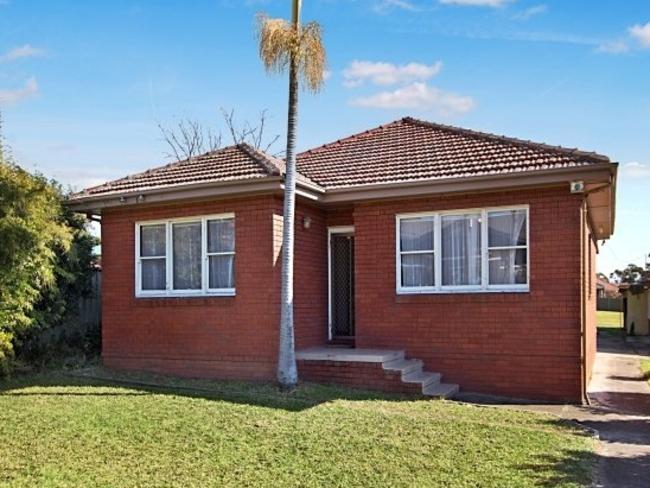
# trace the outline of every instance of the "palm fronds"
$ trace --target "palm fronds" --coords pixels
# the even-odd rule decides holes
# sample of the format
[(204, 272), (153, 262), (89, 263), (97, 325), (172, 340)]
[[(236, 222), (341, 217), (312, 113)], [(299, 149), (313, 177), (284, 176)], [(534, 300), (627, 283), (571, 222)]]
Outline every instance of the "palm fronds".
[(296, 29), (288, 22), (283, 19), (270, 18), (263, 14), (257, 16), (257, 34), (259, 42), (259, 55), (267, 71), (278, 73), (284, 72), (289, 66), (292, 60), (295, 64), (297, 72), (300, 78), (312, 92), (316, 92), (321, 89), (324, 81), (324, 72), (326, 65), (326, 54), (321, 38), (321, 28), (317, 22), (311, 22)]

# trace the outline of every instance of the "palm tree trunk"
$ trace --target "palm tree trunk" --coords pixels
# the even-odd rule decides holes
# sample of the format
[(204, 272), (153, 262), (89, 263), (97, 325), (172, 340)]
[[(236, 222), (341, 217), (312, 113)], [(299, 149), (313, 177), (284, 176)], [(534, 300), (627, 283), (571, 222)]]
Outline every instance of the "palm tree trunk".
[[(296, 138), (298, 115), (298, 88), (297, 66), (292, 56), (289, 73), (289, 92), (285, 183), (283, 217), (282, 261), (281, 284), (281, 307), (279, 353), (277, 375), (278, 382), (282, 388), (291, 389), (297, 384), (297, 369), (295, 355), (294, 322), (293, 323), (294, 241), (296, 185)], [(301, 0), (293, 0), (292, 22), (295, 29), (299, 28)]]

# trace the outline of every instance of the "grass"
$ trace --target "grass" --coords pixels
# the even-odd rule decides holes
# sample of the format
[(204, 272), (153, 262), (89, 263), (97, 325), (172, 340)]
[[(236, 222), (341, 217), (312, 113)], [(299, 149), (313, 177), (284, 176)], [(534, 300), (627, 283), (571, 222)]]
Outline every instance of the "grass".
[(609, 331), (614, 332), (618, 330), (622, 331), (623, 327), (623, 312), (601, 311), (600, 309), (597, 313), (597, 326), (599, 330), (604, 331)]
[[(594, 441), (581, 430), (554, 417), (518, 411), (474, 406), (446, 401), (414, 400), (395, 396), (307, 384), (287, 395), (270, 385), (229, 382), (185, 381), (147, 375), (130, 375), (100, 379), (51, 373), (20, 378), (0, 385), (0, 486), (33, 487), (230, 486), (334, 486), (557, 487), (590, 486), (594, 463)], [(101, 369), (94, 369), (92, 375), (109, 375)], [(115, 379), (141, 382), (129, 386)]]
[(650, 384), (650, 359), (643, 359), (640, 361), (641, 371), (644, 379)]

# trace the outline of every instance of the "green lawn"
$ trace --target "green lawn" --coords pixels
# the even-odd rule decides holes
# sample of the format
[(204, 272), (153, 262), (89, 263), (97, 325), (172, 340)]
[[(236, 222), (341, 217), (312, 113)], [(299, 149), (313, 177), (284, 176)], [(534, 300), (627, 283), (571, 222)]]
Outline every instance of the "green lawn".
[(623, 329), (623, 312), (600, 311), (600, 309), (597, 313), (597, 324), (598, 328), (603, 329)]
[(650, 385), (650, 359), (642, 359), (640, 363), (641, 365), (641, 371), (643, 375), (644, 379), (646, 379)]
[[(217, 486), (288, 486), (378, 486), (513, 487), (542, 486), (565, 487), (589, 486), (594, 464), (593, 439), (580, 430), (553, 417), (508, 410), (472, 406), (447, 401), (411, 400), (392, 396), (305, 384), (292, 394), (279, 393), (272, 385), (173, 380), (145, 375), (129, 375), (128, 379), (142, 382), (141, 386), (123, 386), (107, 380), (72, 378), (61, 373), (26, 377), (0, 386), (0, 486), (27, 487)], [(156, 388), (143, 383), (154, 381), (166, 386)], [(91, 374), (105, 374), (100, 368)]]

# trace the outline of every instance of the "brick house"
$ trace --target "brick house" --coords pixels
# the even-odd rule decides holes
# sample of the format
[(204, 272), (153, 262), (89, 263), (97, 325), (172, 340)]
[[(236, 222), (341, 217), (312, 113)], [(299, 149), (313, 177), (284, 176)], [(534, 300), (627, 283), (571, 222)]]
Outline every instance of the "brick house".
[[(598, 241), (609, 238), (613, 230), (617, 165), (604, 156), (405, 118), (299, 154), (296, 221), (295, 331), (300, 378), (445, 397), (462, 390), (542, 400), (582, 402), (595, 357), (595, 259)], [(274, 379), (278, 344), (283, 182), (283, 161), (241, 144), (97, 186), (71, 196), (68, 204), (77, 211), (101, 216), (103, 279), (103, 361), (108, 367), (157, 371), (183, 376), (269, 380)]]

